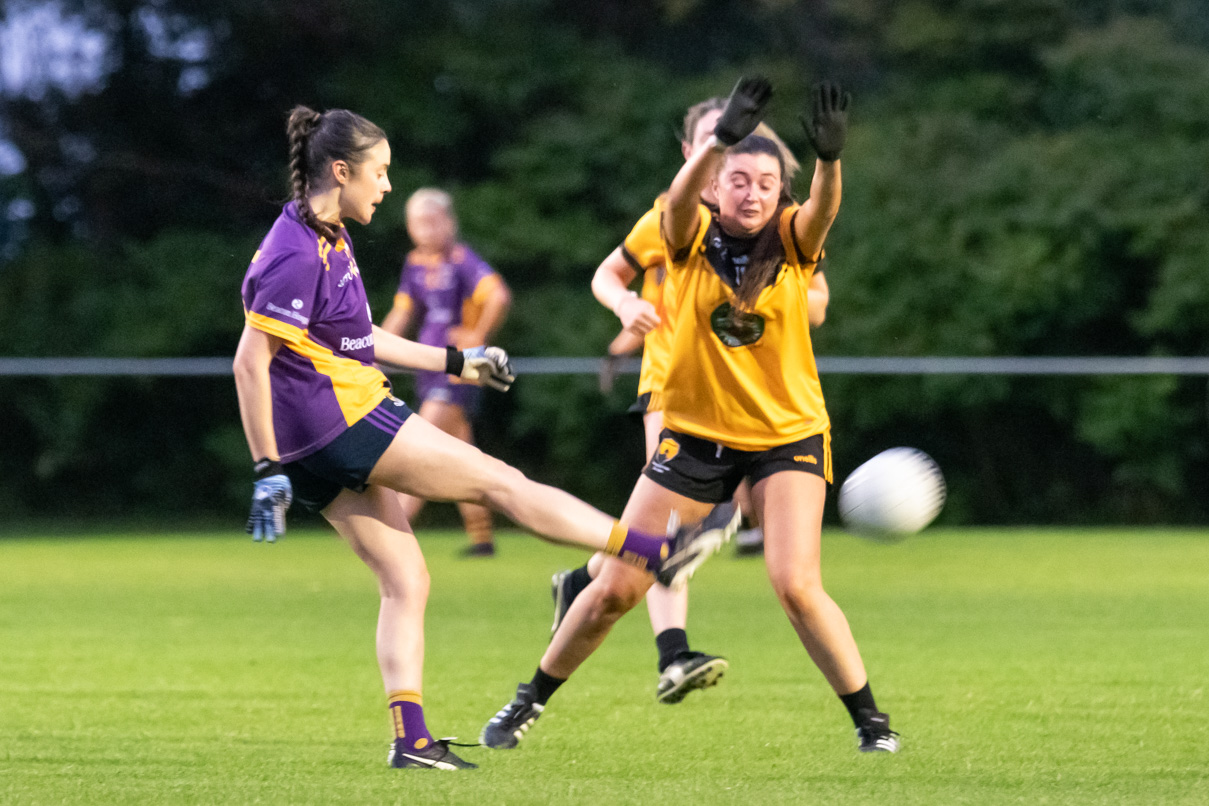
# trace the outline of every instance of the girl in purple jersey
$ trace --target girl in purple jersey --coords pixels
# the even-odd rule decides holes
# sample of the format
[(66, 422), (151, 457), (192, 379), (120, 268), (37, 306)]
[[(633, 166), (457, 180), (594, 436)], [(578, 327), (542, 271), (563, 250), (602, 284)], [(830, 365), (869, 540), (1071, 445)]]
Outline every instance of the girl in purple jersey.
[(505, 388), (513, 381), (507, 355), (497, 348), (455, 349), (411, 342), (374, 326), (344, 219), (368, 224), (389, 186), (390, 147), (381, 128), (347, 110), (316, 111), (297, 106), (288, 120), (293, 196), (254, 255), (242, 288), (246, 322), (233, 363), (241, 417), (254, 462), (255, 483), (248, 532), (271, 541), (284, 532), (284, 513), (295, 496), (303, 506), (321, 512), (378, 578), (381, 600), (377, 634), (377, 654), (395, 733), (388, 758), (391, 766), (450, 769), (473, 768), (449, 750), (449, 741), (432, 739), (422, 709), (423, 616), (430, 582), (421, 551), (401, 507), (400, 493), (441, 500), (469, 501), (496, 509), (540, 536), (616, 555), (651, 572), (665, 585), (679, 585), (734, 532), (733, 508), (722, 506), (694, 526), (679, 528), (670, 539), (636, 531), (564, 492), (530, 481), (523, 474), (416, 416), (394, 396), (375, 362), (419, 370), (442, 371), (465, 380)]
[[(512, 299), (508, 288), (499, 275), (467, 245), (457, 240), (457, 225), (450, 194), (435, 188), (421, 188), (413, 193), (406, 204), (406, 227), (415, 247), (406, 257), (392, 308), (381, 323), (384, 330), (403, 336), (414, 324), (418, 332), (416, 339), (425, 344), (465, 348), (488, 343), (505, 319)], [(416, 375), (417, 396), (420, 400), (419, 415), (455, 437), (474, 444), (470, 415), (478, 401), (479, 389), (440, 372), (421, 372)], [(457, 506), (470, 542), (464, 556), (494, 556), (494, 545), (490, 510), (474, 504), (461, 503)], [(414, 521), (426, 501), (408, 496), (403, 505), (409, 521)]]

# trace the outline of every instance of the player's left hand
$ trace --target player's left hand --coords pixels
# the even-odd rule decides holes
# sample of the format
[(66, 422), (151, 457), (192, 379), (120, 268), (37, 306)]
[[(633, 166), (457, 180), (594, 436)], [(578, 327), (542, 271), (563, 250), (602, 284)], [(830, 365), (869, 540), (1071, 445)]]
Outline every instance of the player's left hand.
[(811, 117), (801, 116), (800, 121), (819, 159), (829, 163), (839, 158), (845, 143), (847, 127), (847, 112), (851, 99), (851, 94), (843, 91), (839, 85), (828, 82), (823, 82), (813, 87), (813, 105)]
[(460, 375), (462, 379), (489, 386), (500, 391), (507, 391), (516, 378), (508, 356), (502, 348), (477, 346), (462, 351), (464, 362)]
[(274, 462), (272, 466), (278, 472), (255, 479), (250, 513), (246, 525), (246, 530), (256, 542), (264, 540), (270, 543), (275, 542), (277, 537), (285, 533), (285, 514), (292, 502), (292, 486), (288, 477), (280, 471), (280, 466)]

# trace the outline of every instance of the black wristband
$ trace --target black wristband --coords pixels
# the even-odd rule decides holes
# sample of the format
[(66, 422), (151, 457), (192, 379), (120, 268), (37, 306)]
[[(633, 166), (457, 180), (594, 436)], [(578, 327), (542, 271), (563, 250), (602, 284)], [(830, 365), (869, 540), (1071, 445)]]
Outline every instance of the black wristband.
[(450, 375), (460, 378), (465, 364), (465, 358), (463, 352), (452, 346), (446, 346), (447, 351), (445, 372)]
[(271, 459), (265, 458), (256, 462), (253, 467), (254, 476), (257, 481), (261, 480), (270, 476), (282, 474), (283, 472), (280, 461)]

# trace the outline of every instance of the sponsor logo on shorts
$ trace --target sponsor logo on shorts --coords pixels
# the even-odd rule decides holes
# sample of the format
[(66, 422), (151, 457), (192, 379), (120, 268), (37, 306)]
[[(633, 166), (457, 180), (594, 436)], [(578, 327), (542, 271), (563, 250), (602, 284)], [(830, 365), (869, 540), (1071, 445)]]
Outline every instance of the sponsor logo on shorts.
[(792, 458), (795, 462), (815, 464), (817, 465), (818, 461), (816, 457), (812, 455), (796, 455)]
[(668, 463), (678, 455), (680, 448), (679, 443), (674, 439), (669, 437), (662, 440), (658, 447), (655, 458), (651, 463), (651, 470), (654, 472), (666, 472)]
[(343, 352), (349, 352), (373, 347), (374, 343), (372, 332), (370, 335), (359, 338), (342, 337), (339, 351)]

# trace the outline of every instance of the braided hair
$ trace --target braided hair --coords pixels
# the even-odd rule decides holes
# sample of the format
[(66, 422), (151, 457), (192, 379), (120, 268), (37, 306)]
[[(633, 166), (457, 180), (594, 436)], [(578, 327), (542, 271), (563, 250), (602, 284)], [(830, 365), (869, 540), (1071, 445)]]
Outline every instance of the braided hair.
[(354, 169), (364, 161), (366, 152), (387, 137), (382, 129), (365, 118), (347, 110), (335, 109), (321, 113), (300, 104), (291, 111), (287, 125), (289, 148), (291, 183), (291, 196), (303, 221), (325, 239), (335, 242), (340, 225), (322, 221), (314, 213), (307, 196), (312, 192), (325, 190), (329, 181), (327, 176), (331, 163), (340, 160), (347, 162)]

